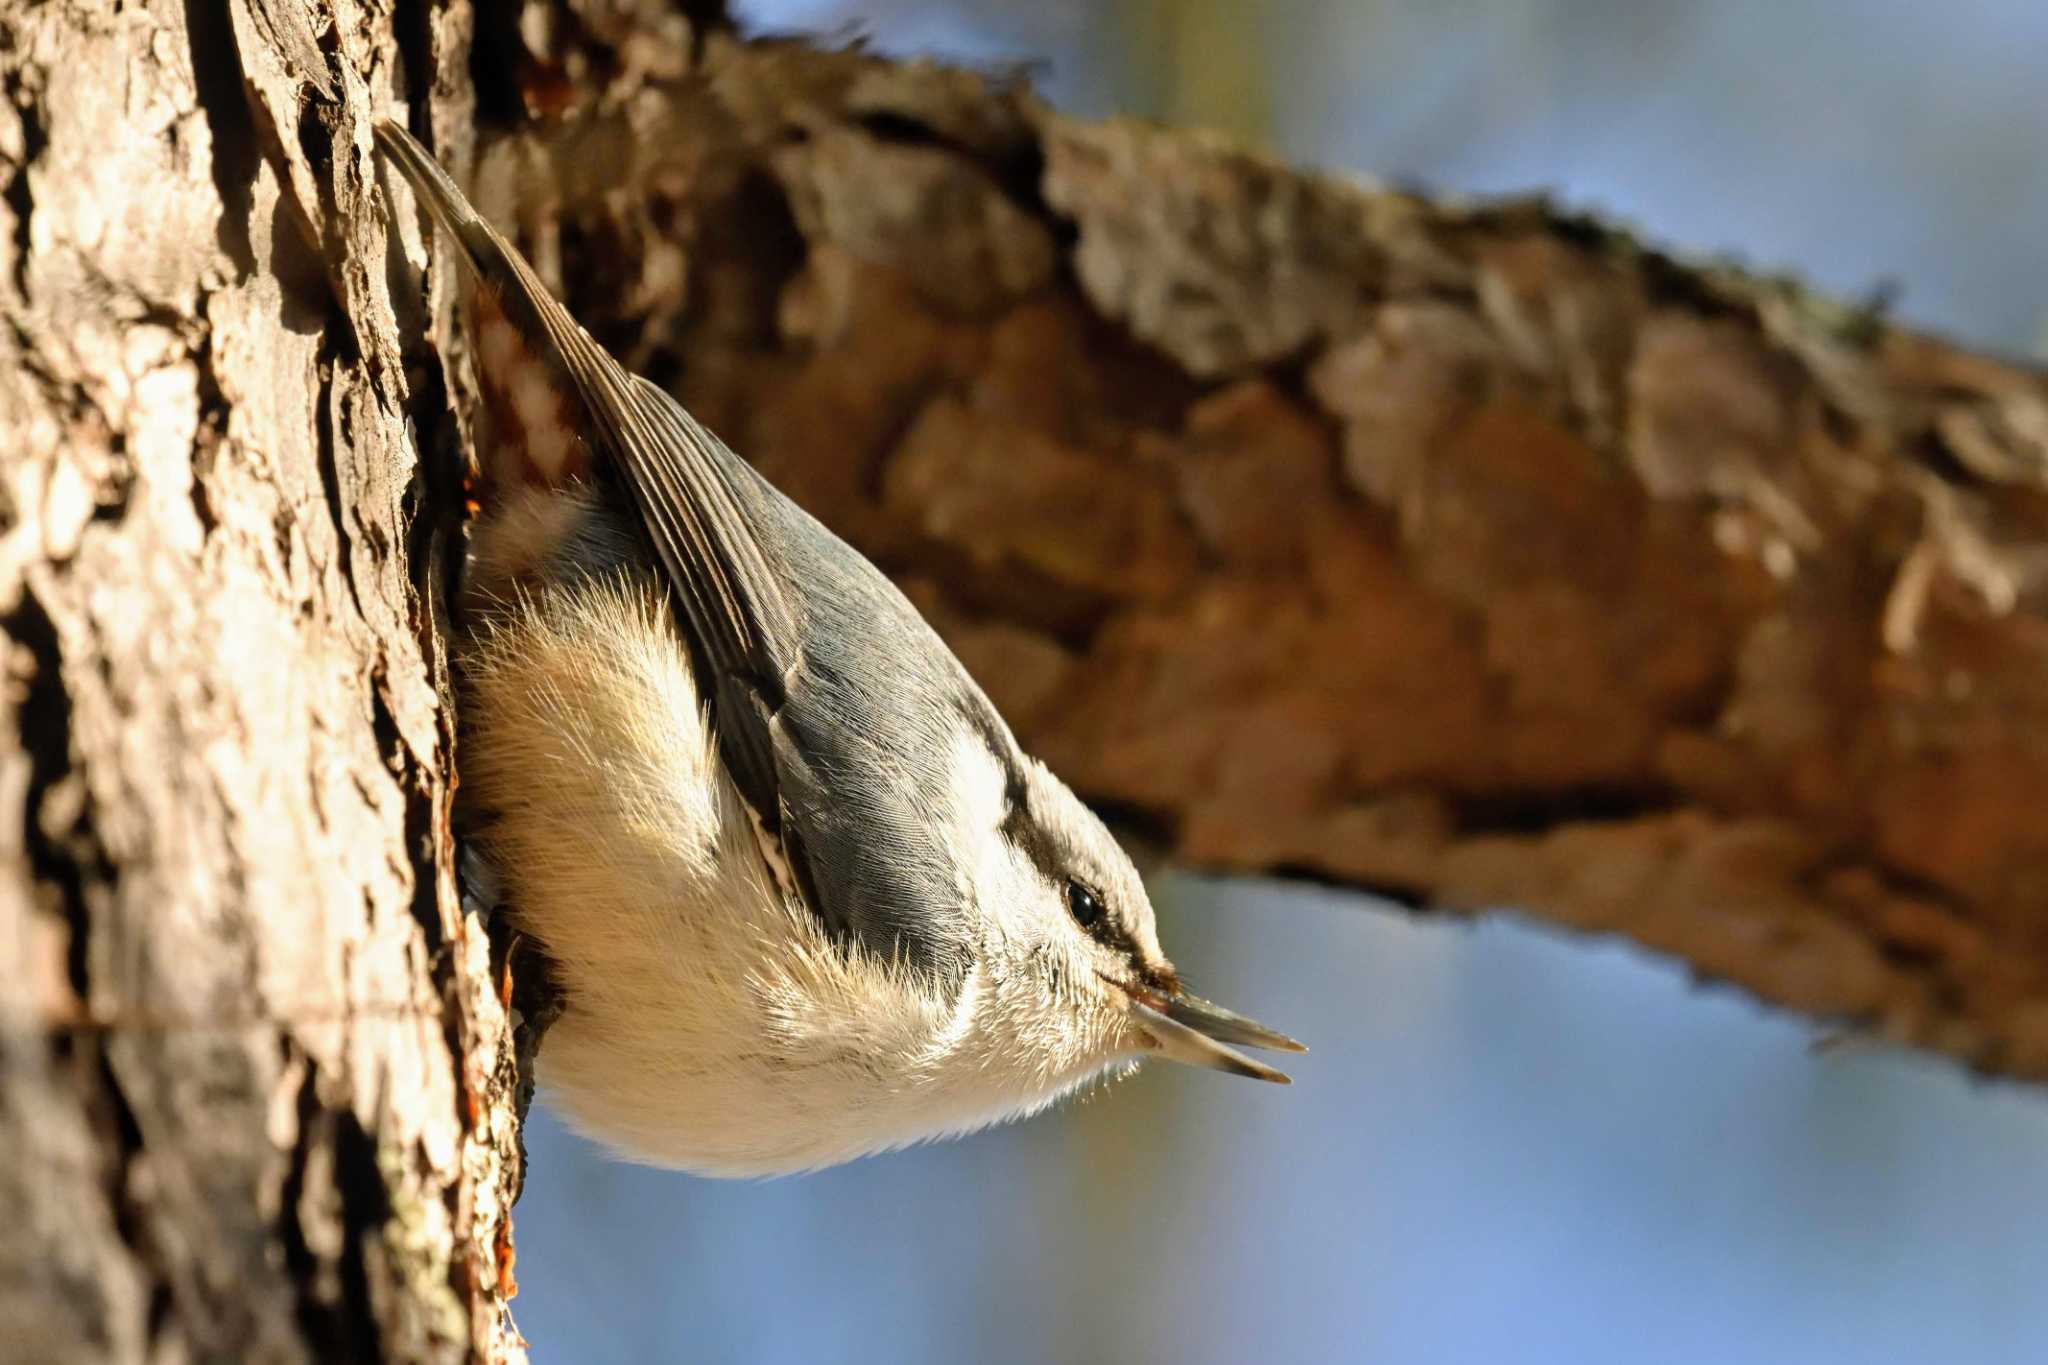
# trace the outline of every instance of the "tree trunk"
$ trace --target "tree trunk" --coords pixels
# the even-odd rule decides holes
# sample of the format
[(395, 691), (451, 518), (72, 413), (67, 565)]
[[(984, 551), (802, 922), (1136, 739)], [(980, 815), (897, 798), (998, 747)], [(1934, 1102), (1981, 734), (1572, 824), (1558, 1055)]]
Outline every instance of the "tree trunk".
[(373, 91), (424, 94), (462, 81), (467, 44), (458, 10), (398, 33), (283, 2), (129, 6), (78, 0), (0, 8), (0, 151), (7, 188), (0, 214), (0, 428), (7, 432), (0, 602), (9, 641), (0, 899), (0, 1203), (0, 1356), (25, 1361), (514, 1358), (499, 1330), (499, 1256), (512, 1137), (504, 1088), (504, 1026), (482, 933), (458, 912), (448, 820), (451, 762), (434, 529), (405, 415), (433, 423), (440, 381), (424, 367), (409, 381), (401, 339), (421, 348), (417, 229), (392, 238), (372, 180), (367, 118)]
[[(1060, 119), (1002, 80), (784, 44), (747, 45), (629, 5), (556, 9), (553, 31), (489, 9), (472, 67), (467, 7), (406, 11), (394, 33), (346, 7), (255, 0), (150, 7), (0, 3), (0, 284), (1, 610), (8, 638), (0, 938), (10, 990), (0, 1005), (0, 1335), (30, 1359), (513, 1358), (502, 1322), (516, 1162), (511, 1050), (483, 930), (459, 903), (449, 819), (453, 758), (442, 627), (446, 477), (469, 371), (420, 291), (421, 224), (389, 212), (369, 150), (369, 113), (405, 106), (599, 333), (908, 586), (1041, 756), (1176, 859), (1209, 869), (1313, 876), (1443, 908), (1515, 906), (1572, 926), (1627, 934), (1772, 1001), (2021, 1077), (2048, 1076), (2048, 607), (2048, 390), (2036, 373), (1907, 333), (1784, 284), (1676, 262), (1535, 202), (1462, 209), (1296, 173), (1194, 134)], [(486, 122), (539, 121), (470, 155), (479, 108)]]

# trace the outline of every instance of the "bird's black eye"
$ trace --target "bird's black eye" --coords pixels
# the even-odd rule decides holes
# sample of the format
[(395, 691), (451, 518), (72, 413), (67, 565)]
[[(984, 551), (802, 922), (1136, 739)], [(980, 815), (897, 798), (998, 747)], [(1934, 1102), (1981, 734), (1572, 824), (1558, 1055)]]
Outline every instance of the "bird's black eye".
[(1102, 904), (1094, 892), (1077, 880), (1069, 879), (1066, 890), (1068, 906), (1075, 921), (1083, 928), (1092, 930), (1101, 922), (1104, 912)]

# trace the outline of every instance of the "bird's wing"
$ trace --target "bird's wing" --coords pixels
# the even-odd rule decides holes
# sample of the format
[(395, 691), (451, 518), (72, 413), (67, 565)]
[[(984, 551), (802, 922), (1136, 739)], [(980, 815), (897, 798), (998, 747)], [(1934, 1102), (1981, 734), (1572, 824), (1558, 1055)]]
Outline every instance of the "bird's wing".
[(675, 601), (675, 615), (696, 660), (724, 761), (740, 794), (781, 850), (808, 906), (831, 929), (882, 955), (940, 968), (948, 950), (922, 931), (914, 912), (922, 899), (885, 854), (902, 847), (907, 858), (931, 865), (931, 838), (906, 792), (875, 779), (881, 736), (862, 734), (865, 697), (829, 681), (801, 696), (806, 624), (784, 557), (763, 547), (807, 519), (659, 388), (625, 371), (551, 296), (519, 252), (479, 216), (432, 157), (400, 127), (380, 122), (376, 141), (419, 194), (510, 323), (557, 358), (584, 410), (595, 446), (633, 504)]

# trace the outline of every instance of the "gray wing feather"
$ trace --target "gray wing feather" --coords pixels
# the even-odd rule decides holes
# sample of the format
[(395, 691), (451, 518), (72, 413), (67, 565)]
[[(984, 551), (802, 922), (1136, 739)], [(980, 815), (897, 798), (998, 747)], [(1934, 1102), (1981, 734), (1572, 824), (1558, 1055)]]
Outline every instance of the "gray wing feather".
[(1008, 736), (984, 697), (903, 596), (864, 559), (767, 483), (659, 388), (623, 370), (550, 295), (518, 252), (475, 212), (434, 160), (403, 129), (380, 123), (376, 140), (414, 186), (515, 325), (549, 342), (584, 403), (602, 453), (635, 510), (675, 599), (677, 621), (711, 684), (707, 690), (722, 755), (743, 797), (783, 840), (810, 907), (830, 929), (874, 952), (957, 982), (968, 961), (966, 886), (940, 832), (949, 824), (952, 745), (962, 707)]

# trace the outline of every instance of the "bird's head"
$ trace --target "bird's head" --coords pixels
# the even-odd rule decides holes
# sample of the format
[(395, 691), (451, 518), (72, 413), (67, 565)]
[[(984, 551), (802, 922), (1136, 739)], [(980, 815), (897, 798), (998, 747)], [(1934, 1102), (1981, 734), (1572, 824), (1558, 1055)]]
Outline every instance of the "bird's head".
[(1096, 814), (1043, 765), (1026, 756), (1011, 768), (976, 891), (990, 936), (984, 950), (1007, 1026), (1053, 1078), (1074, 1079), (1121, 1060), (1152, 1056), (1283, 1084), (1288, 1076), (1240, 1052), (1238, 1046), (1303, 1052), (1295, 1040), (1189, 992), (1160, 946), (1153, 904), (1131, 859)]

